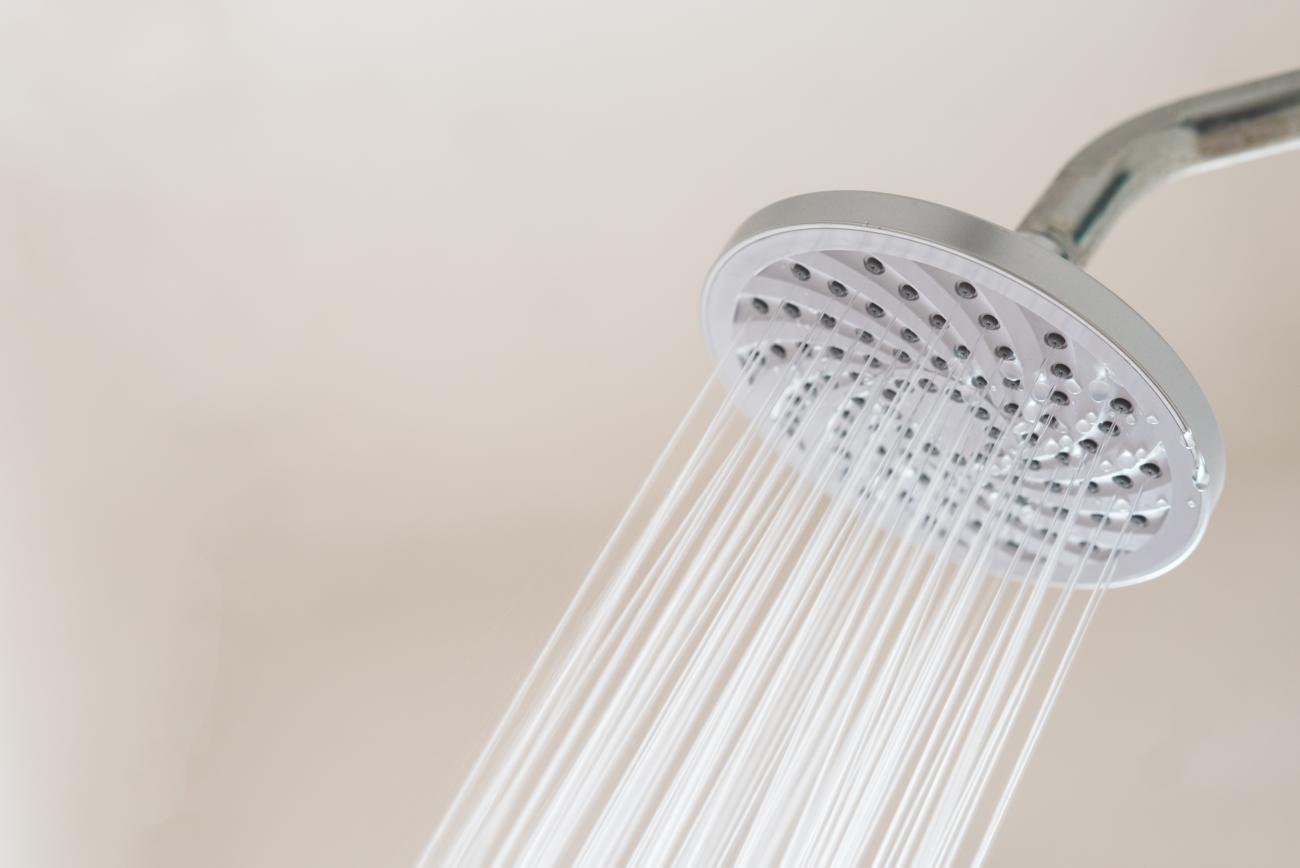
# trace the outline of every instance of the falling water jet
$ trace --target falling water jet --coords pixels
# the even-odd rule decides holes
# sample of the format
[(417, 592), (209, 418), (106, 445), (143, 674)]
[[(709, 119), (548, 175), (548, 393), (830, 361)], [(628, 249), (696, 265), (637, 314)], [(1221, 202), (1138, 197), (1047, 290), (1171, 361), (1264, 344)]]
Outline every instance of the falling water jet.
[(1206, 398), (1176, 355), (1148, 325), (1081, 268), (1122, 209), (1161, 181), (1300, 144), (1300, 71), (1176, 103), (1123, 124), (1079, 152), (1014, 233), (938, 205), (877, 193), (817, 193), (778, 202), (745, 222), (706, 280), (703, 330), (717, 362), (717, 384), (697, 402), (607, 546), (422, 857), (421, 865), (870, 864), (874, 866), (982, 864), (1088, 624), (1105, 590), (1151, 579), (1175, 567), (1196, 548), (1223, 488), (1225, 454)]

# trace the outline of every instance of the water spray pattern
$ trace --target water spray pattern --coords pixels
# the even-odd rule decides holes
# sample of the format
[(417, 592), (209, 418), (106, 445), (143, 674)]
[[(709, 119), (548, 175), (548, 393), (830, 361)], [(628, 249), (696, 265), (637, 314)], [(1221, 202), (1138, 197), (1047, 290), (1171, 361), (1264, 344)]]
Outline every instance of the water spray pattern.
[(1132, 443), (1144, 420), (1134, 398), (1078, 379), (1100, 364), (1058, 330), (999, 304), (976, 282), (860, 250), (775, 260), (758, 271), (734, 301), (733, 332), (722, 361), (725, 396), (707, 387), (651, 475), (430, 844), (421, 864), (478, 866), (747, 865), (941, 866), (982, 862), (1080, 639), (1118, 565), (1157, 531), (1167, 512), (1165, 446)]

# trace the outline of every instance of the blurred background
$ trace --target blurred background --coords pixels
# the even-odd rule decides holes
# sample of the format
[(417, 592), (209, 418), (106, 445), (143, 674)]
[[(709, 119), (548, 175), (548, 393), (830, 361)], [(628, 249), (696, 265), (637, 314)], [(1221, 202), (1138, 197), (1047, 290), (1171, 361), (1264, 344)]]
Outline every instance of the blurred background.
[[(0, 864), (19, 866), (336, 866), (411, 865), (581, 577), (709, 370), (697, 322), (703, 276), (737, 224), (762, 205), (797, 192), (848, 187), (913, 195), (1013, 226), (1068, 155), (1110, 124), (1165, 100), (1299, 66), (1300, 5), (1238, 2), (763, 3), (455, 2), (3, 2), (0, 28)], [(1202, 547), (1177, 573), (1106, 599), (990, 861), (999, 866), (1201, 866), (1290, 864), (1300, 852), (1300, 643), (1294, 628), (1300, 585), (1293, 546), (1299, 471), (1295, 363), (1300, 307), (1295, 259), (1300, 153), (1186, 181), (1150, 197), (1123, 220), (1090, 269), (1154, 324), (1183, 356), (1215, 404), (1230, 449), (1228, 488)]]

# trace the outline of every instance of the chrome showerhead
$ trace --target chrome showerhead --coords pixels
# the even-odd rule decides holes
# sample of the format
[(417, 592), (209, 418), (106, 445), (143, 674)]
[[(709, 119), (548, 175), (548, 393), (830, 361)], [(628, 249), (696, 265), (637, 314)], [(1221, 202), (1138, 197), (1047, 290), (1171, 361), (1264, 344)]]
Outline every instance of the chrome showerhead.
[[(777, 436), (851, 439), (887, 425), (907, 437), (901, 403), (957, 402), (967, 414), (951, 414), (927, 442), (898, 456), (859, 455), (857, 461), (878, 461), (884, 477), (910, 473), (912, 487), (957, 478), (938, 466), (940, 455), (975, 433), (988, 439), (975, 457), (989, 465), (988, 495), (976, 498), (977, 518), (951, 530), (963, 546), (992, 520), (1003, 567), (1015, 572), (1017, 558), (1032, 557), (1023, 539), (1055, 534), (1053, 520), (1069, 511), (1077, 528), (1085, 516), (1101, 526), (1094, 540), (1068, 540), (1052, 575), (1094, 584), (1111, 554), (1120, 554), (1111, 584), (1134, 583), (1160, 575), (1186, 558), (1201, 539), (1224, 482), (1225, 458), (1221, 434), (1206, 397), (1173, 349), (1140, 317), (1081, 267), (1125, 207), (1162, 182), (1300, 146), (1300, 70), (1192, 98), (1145, 113), (1096, 138), (1067, 164), (1015, 233), (940, 205), (880, 193), (824, 192), (790, 198), (760, 211), (742, 226), (711, 273), (704, 292), (704, 325), (708, 343), (727, 382), (745, 376), (758, 387), (739, 391), (741, 406)], [(828, 451), (797, 442), (788, 454), (804, 470), (854, 458), (852, 441)], [(808, 389), (830, 390), (826, 399), (799, 404)], [(764, 381), (785, 393), (770, 403), (762, 397)], [(1014, 483), (1016, 504), (995, 503)], [(1062, 482), (1061, 466), (1085, 468)], [(864, 427), (851, 423), (863, 414), (877, 414)], [(918, 503), (904, 492), (901, 509)]]
[[(738, 398), (747, 411), (777, 420), (811, 387), (834, 390), (829, 399), (804, 404), (813, 415), (791, 430), (815, 435), (838, 426), (864, 437), (871, 426), (851, 426), (857, 416), (890, 410), (887, 424), (906, 425), (897, 402), (955, 401), (969, 414), (949, 413), (945, 430), (935, 431), (895, 469), (921, 482), (943, 479), (942, 456), (957, 436), (987, 437), (992, 491), (994, 481), (1021, 475), (1015, 508), (1000, 513), (993, 495), (977, 499), (976, 518), (953, 532), (972, 537), (989, 520), (1002, 521), (1000, 555), (1007, 568), (1033, 553), (1020, 540), (1052, 533), (1053, 519), (1064, 508), (1106, 524), (1094, 545), (1082, 521), (1079, 540), (1065, 544), (1055, 572), (1064, 577), (1085, 560), (1079, 583), (1095, 581), (1116, 545), (1122, 548), (1113, 584), (1132, 583), (1159, 575), (1185, 558), (1202, 536), (1224, 479), (1224, 453), (1219, 430), (1206, 398), (1178, 357), (1148, 324), (1091, 276), (1031, 238), (938, 205), (879, 193), (829, 192), (796, 197), (765, 208), (744, 224), (708, 279), (704, 296), (705, 335), (727, 381), (749, 375), (756, 383)], [(788, 378), (783, 397), (764, 405), (763, 381)], [(853, 461), (853, 445), (835, 450), (836, 460)], [(796, 452), (810, 466), (827, 456)], [(804, 368), (790, 379), (792, 365)]]

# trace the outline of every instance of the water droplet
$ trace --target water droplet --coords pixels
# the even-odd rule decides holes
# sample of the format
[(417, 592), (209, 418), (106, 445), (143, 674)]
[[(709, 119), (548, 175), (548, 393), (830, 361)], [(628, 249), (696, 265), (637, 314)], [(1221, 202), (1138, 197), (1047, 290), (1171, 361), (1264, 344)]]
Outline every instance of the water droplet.
[(1010, 379), (1021, 379), (1023, 375), (1023, 368), (1016, 360), (1003, 360), (998, 366), (1001, 373), (1006, 377)]
[(1151, 415), (1146, 418), (1147, 423), (1154, 426), (1159, 424), (1159, 420), (1155, 415)]
[(1104, 378), (1100, 377), (1088, 384), (1088, 392), (1090, 397), (1095, 401), (1102, 402), (1110, 398), (1113, 393), (1112, 385)]
[(1193, 481), (1194, 487), (1199, 491), (1203, 491), (1207, 489), (1209, 484), (1208, 477), (1208, 472), (1205, 463), (1204, 456), (1197, 456), (1197, 466)]

